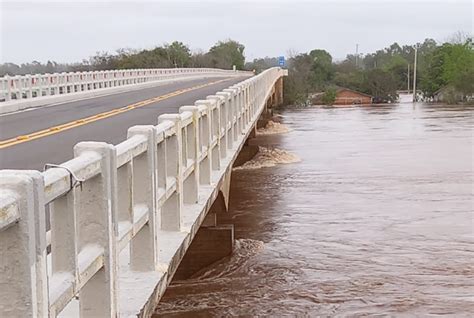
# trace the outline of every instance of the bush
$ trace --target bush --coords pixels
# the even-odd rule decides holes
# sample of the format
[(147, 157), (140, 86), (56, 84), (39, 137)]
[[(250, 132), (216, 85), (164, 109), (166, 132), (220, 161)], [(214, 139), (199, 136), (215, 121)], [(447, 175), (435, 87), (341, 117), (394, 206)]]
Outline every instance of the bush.
[(327, 89), (322, 97), (321, 101), (326, 105), (333, 105), (336, 99), (337, 92), (336, 89), (332, 88), (328, 88), (330, 89)]

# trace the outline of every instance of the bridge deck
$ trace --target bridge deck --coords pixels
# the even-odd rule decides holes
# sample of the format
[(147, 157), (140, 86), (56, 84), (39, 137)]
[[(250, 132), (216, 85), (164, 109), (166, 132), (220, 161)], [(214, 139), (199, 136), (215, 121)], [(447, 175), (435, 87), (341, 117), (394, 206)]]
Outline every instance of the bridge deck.
[[(96, 140), (115, 144), (125, 139), (128, 127), (140, 124), (155, 124), (158, 116), (165, 113), (176, 113), (179, 105), (187, 105), (241, 81), (247, 77), (238, 77), (224, 78), (220, 77), (195, 80), (172, 83), (151, 88), (88, 99), (4, 115), (0, 115), (0, 169), (33, 169), (42, 170), (46, 163), (58, 163), (63, 162), (72, 157), (72, 147), (77, 143), (84, 140)], [(154, 98), (165, 97), (159, 101), (151, 103), (139, 108), (110, 117), (105, 117), (100, 120), (68, 130), (64, 130), (52, 135), (48, 135), (34, 140), (26, 140), (21, 143), (2, 148), (1, 141), (36, 132), (78, 120)]]

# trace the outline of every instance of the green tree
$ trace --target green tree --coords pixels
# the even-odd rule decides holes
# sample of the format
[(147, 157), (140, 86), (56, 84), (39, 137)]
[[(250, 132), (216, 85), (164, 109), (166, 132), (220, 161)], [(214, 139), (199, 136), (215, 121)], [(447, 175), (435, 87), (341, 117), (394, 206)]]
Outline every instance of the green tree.
[(365, 93), (369, 93), (367, 86), (367, 71), (362, 70), (358, 69), (360, 70), (355, 70), (350, 72), (342, 71), (337, 71), (334, 76), (332, 82), (334, 85), (347, 88)]
[(367, 76), (367, 86), (369, 94), (373, 96), (388, 100), (392, 102), (397, 100), (398, 96), (396, 92), (397, 88), (397, 83), (396, 79), (393, 74), (387, 71), (380, 69), (376, 69), (368, 71)]
[(434, 50), (428, 57), (427, 67), (420, 81), (420, 86), (426, 96), (432, 96), (438, 90), (446, 86), (451, 86), (465, 96), (474, 94), (473, 82), (474, 72), (474, 55), (472, 39), (468, 39), (464, 44), (457, 44), (445, 43)]
[(328, 88), (322, 97), (321, 101), (326, 105), (333, 105), (336, 99), (337, 93), (336, 89), (334, 88)]
[(315, 90), (320, 90), (324, 89), (332, 78), (334, 73), (332, 62), (332, 57), (327, 51), (319, 49), (314, 49), (309, 54), (312, 60), (310, 83), (311, 87)]
[(392, 74), (396, 82), (397, 89), (405, 89), (407, 86), (407, 68), (408, 62), (399, 54), (392, 56), (382, 68), (385, 71)]
[(460, 72), (453, 81), (453, 86), (466, 97), (466, 96), (470, 96), (474, 95), (474, 68), (471, 67), (470, 69), (466, 69)]
[(191, 54), (188, 46), (181, 42), (175, 41), (169, 45), (165, 45), (164, 48), (167, 53), (169, 62), (171, 66), (178, 67), (187, 67), (190, 63), (191, 58)]
[(266, 69), (277, 66), (279, 66), (279, 62), (277, 57), (266, 57), (264, 58), (255, 59), (251, 62), (247, 62), (245, 65), (245, 69), (250, 70), (254, 70), (257, 74), (261, 72)]
[(226, 69), (231, 69), (235, 65), (237, 69), (241, 70), (244, 69), (245, 63), (245, 58), (244, 54), (245, 46), (236, 41), (230, 39), (226, 41), (220, 41), (210, 49), (208, 54), (212, 63), (212, 67)]
[[(93, 68), (95, 70), (109, 70), (117, 68), (117, 56), (110, 54), (107, 52), (97, 52), (96, 55), (92, 56), (90, 59), (90, 64)], [(50, 63), (48, 60), (47, 69), (51, 68), (50, 67)]]
[(190, 64), (191, 62), (191, 67), (197, 67), (195, 68), (204, 67), (211, 67), (211, 61), (210, 56), (206, 53), (202, 51), (199, 51), (192, 54)]
[(287, 60), (289, 76), (284, 80), (284, 100), (285, 104), (302, 104), (306, 103), (309, 94), (312, 90), (311, 83), (311, 69), (313, 60), (309, 54), (299, 54)]
[(165, 48), (161, 47), (157, 47), (151, 50), (143, 50), (139, 52), (131, 50), (125, 50), (123, 49), (118, 51), (117, 65), (119, 69), (147, 68), (168, 68), (175, 67), (170, 60), (168, 52)]

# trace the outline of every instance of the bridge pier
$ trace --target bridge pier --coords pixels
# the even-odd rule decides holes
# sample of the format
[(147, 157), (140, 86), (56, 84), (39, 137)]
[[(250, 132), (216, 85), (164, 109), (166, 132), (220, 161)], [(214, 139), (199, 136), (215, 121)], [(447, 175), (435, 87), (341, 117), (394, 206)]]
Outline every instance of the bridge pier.
[(201, 270), (214, 263), (232, 254), (234, 245), (234, 227), (231, 223), (227, 225), (221, 225), (205, 227), (203, 226), (199, 229), (178, 268), (173, 278), (173, 279), (178, 280), (188, 279)]
[(275, 87), (276, 105), (277, 106), (279, 106), (283, 104), (283, 78), (279, 78), (276, 82)]
[[(251, 141), (253, 139), (256, 137), (257, 128), (256, 124), (252, 129), (241, 150), (234, 162), (233, 167), (237, 167), (242, 165), (246, 162), (250, 160), (257, 154), (258, 150), (259, 147), (257, 145), (253, 145)], [(266, 126), (266, 121), (265, 124)]]
[(263, 111), (260, 117), (257, 122), (256, 128), (264, 128), (274, 115), (273, 109), (283, 104), (283, 78), (279, 78), (276, 82), (272, 89), (272, 92), (267, 100)]
[(208, 266), (232, 254), (234, 245), (234, 226), (231, 224), (217, 224), (217, 214), (223, 213), (227, 213), (227, 204), (222, 191), (220, 191), (218, 196), (211, 207), (194, 238), (186, 253), (180, 263), (174, 275), (173, 279), (177, 280), (181, 280), (189, 278)]

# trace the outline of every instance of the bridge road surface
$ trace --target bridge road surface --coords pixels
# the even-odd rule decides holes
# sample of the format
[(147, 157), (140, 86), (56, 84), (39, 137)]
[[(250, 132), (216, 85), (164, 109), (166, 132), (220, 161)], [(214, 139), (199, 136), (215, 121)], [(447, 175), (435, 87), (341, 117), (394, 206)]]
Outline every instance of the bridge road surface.
[[(14, 141), (0, 147), (0, 169), (33, 169), (42, 171), (46, 163), (59, 164), (73, 158), (73, 148), (76, 143), (83, 141), (101, 141), (116, 144), (126, 139), (127, 129), (132, 126), (139, 125), (157, 124), (158, 116), (164, 113), (177, 113), (180, 106), (187, 105), (193, 105), (196, 100), (204, 98), (248, 78), (244, 76), (226, 78), (218, 77), (177, 82), (150, 88), (71, 102), (14, 113), (0, 116), (0, 145), (2, 141), (12, 139)], [(70, 129), (55, 131), (35, 139), (16, 138), (54, 127), (66, 123), (73, 123), (78, 120), (144, 101), (163, 95), (163, 100), (155, 102), (119, 113), (106, 116)]]

